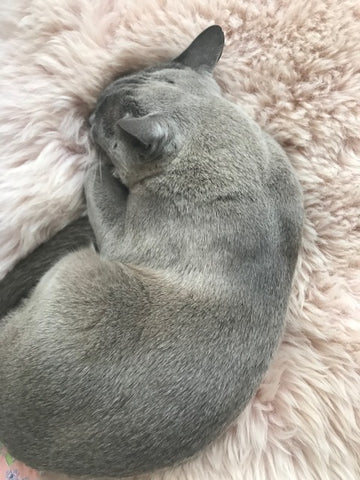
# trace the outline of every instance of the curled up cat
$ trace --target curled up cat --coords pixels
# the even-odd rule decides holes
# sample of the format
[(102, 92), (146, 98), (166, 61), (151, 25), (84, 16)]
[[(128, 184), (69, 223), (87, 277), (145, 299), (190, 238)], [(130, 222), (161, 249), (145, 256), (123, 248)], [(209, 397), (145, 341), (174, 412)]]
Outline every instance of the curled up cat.
[[(283, 332), (286, 311), (301, 238), (303, 215), (301, 189), (284, 150), (236, 105), (224, 98), (212, 74), (223, 50), (224, 36), (220, 27), (213, 25), (200, 34), (177, 59), (118, 78), (102, 92), (90, 120), (92, 137), (100, 160), (88, 169), (84, 185), (91, 230), (85, 218), (64, 230), (59, 243), (48, 244), (20, 264), (27, 272), (26, 276), (11, 272), (0, 283), (0, 438), (12, 455), (34, 468), (76, 476), (86, 475), (116, 477), (149, 472), (185, 461), (197, 454), (230, 424), (253, 396), (268, 367)], [(31, 268), (31, 257), (42, 267)], [(40, 260), (52, 251), (54, 257)], [(96, 248), (91, 246), (93, 232)]]

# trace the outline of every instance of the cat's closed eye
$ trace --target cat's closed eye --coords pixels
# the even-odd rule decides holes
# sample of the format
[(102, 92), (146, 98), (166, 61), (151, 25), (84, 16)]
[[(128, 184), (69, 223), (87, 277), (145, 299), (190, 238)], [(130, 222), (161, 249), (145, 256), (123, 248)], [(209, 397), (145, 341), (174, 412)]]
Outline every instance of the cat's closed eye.
[(164, 79), (165, 82), (171, 84), (175, 84), (175, 81), (174, 81), (170, 79)]

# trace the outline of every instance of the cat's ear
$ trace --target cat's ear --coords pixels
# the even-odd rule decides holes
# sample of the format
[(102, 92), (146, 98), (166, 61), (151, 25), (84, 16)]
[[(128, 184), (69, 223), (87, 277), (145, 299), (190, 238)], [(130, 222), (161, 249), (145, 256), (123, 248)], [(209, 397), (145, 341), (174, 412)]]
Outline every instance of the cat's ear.
[(168, 137), (168, 128), (162, 120), (160, 114), (154, 113), (155, 114), (150, 114), (140, 117), (136, 117), (128, 116), (121, 119), (116, 123), (120, 128), (140, 142), (148, 150), (150, 154), (161, 154), (161, 149)]
[(221, 56), (224, 45), (224, 33), (220, 26), (214, 25), (209, 27), (201, 33), (195, 39), (185, 51), (176, 58), (175, 57), (174, 62), (181, 63), (194, 69), (204, 68), (206, 70), (211, 72), (214, 68)]

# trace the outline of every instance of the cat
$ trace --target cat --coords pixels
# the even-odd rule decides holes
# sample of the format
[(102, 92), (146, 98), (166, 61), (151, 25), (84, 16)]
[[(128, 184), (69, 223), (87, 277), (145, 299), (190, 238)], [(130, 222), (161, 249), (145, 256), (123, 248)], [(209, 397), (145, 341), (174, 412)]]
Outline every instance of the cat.
[(79, 243), (83, 248), (44, 262), (38, 282), (24, 301), (13, 308), (17, 300), (5, 300), (17, 286), (5, 278), (0, 285), (4, 313), (0, 326), (0, 437), (12, 455), (34, 468), (76, 476), (115, 477), (139, 474), (178, 464), (198, 454), (230, 424), (252, 398), (264, 375), (281, 338), (301, 237), (303, 218), (302, 194), (298, 180), (282, 148), (238, 106), (225, 99), (212, 74), (224, 47), (224, 33), (216, 24), (203, 31), (180, 56), (171, 61), (120, 77), (102, 91), (90, 120), (92, 137), (99, 159), (86, 171), (85, 190), (89, 219), (97, 247), (90, 246), (91, 235), (84, 234)]

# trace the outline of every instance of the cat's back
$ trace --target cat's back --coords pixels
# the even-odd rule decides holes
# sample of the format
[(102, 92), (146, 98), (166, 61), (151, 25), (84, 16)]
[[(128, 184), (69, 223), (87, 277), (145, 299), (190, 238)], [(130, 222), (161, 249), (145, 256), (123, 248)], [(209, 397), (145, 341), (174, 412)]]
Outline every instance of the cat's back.
[(242, 230), (244, 234), (251, 233), (256, 229), (258, 234), (268, 239), (271, 247), (285, 246), (289, 255), (287, 259), (290, 263), (291, 271), (294, 268), (300, 243), (304, 215), (302, 191), (298, 178), (287, 154), (280, 144), (256, 122), (239, 106), (233, 104), (222, 98), (217, 100), (213, 115), (209, 121), (212, 131), (218, 132), (210, 149), (215, 160), (219, 160), (219, 173), (229, 181), (225, 189), (233, 188), (237, 195), (237, 201), (233, 202), (233, 210), (241, 213)]
[[(153, 245), (158, 231), (159, 239), (172, 255), (166, 266), (170, 266), (176, 252), (180, 251), (180, 262), (187, 259), (186, 251), (191, 251), (193, 264), (202, 259), (201, 270), (206, 269), (206, 264), (211, 265), (211, 271), (219, 275), (227, 259), (231, 275), (231, 264), (236, 271), (244, 261), (255, 262), (266, 255), (269, 262), (293, 273), (300, 243), (303, 220), (303, 207), (301, 187), (286, 152), (275, 139), (267, 133), (240, 107), (221, 97), (217, 97), (203, 107), (201, 127), (194, 131), (191, 140), (180, 152), (166, 173), (149, 181), (149, 192), (145, 187), (139, 197), (139, 204), (134, 203), (132, 222), (134, 226), (131, 235), (141, 231), (141, 225), (146, 224)], [(144, 238), (139, 235), (138, 242), (131, 241), (141, 249)], [(167, 238), (171, 238), (171, 246), (166, 245)]]

